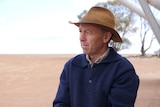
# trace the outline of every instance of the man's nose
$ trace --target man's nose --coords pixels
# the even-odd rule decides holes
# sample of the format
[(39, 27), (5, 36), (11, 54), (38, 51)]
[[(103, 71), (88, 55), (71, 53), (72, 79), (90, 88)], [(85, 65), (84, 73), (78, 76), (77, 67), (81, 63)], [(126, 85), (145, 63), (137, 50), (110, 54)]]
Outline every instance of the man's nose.
[(86, 37), (84, 33), (80, 33), (80, 41), (85, 41), (86, 39)]

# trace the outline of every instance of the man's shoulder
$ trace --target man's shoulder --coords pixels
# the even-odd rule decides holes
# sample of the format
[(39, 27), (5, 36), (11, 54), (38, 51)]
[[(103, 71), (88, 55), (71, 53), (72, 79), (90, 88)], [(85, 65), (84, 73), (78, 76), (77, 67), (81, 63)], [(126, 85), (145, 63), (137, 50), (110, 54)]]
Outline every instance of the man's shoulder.
[(87, 64), (86, 55), (84, 54), (79, 54), (77, 55), (76, 55), (70, 59), (69, 60), (67, 63), (68, 63), (79, 66), (86, 66)]
[(69, 60), (74, 61), (84, 60), (86, 57), (86, 55), (85, 54), (79, 54), (74, 56)]

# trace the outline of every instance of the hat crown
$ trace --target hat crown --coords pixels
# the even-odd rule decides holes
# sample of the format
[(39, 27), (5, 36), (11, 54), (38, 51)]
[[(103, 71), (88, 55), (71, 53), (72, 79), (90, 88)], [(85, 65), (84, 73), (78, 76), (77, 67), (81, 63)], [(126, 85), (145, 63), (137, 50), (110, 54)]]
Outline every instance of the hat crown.
[(115, 18), (111, 11), (108, 10), (108, 9), (100, 7), (92, 7), (88, 12), (88, 13), (83, 16), (80, 21), (81, 22), (96, 23), (94, 24), (102, 25), (106, 27), (108, 27), (114, 29), (115, 25)]
[(115, 25), (115, 18), (113, 14), (110, 10), (107, 9), (102, 7), (95, 6), (93, 7), (83, 16), (79, 22), (71, 22), (71, 21), (68, 23), (75, 24), (77, 26), (78, 26), (83, 23), (94, 24), (96, 24), (102, 26), (112, 33), (112, 37), (111, 39), (116, 42), (122, 42), (122, 40), (117, 31), (114, 29)]

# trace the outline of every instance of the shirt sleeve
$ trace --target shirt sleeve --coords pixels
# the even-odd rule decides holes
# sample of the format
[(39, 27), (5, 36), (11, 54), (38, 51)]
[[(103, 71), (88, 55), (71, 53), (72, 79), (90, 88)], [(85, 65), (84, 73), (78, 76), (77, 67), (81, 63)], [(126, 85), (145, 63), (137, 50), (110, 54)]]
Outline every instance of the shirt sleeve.
[(137, 95), (137, 91), (139, 86), (139, 79), (135, 72), (134, 67), (133, 69), (132, 65), (125, 64), (125, 66), (123, 66), (121, 65), (120, 69), (116, 72), (118, 72), (116, 76), (115, 77), (114, 83), (113, 84), (111, 88), (111, 90), (109, 96), (109, 100), (111, 107), (134, 107), (135, 100)]
[(53, 107), (70, 107), (69, 101), (70, 103), (69, 99), (70, 101), (69, 94), (69, 87), (68, 76), (66, 67), (65, 66), (61, 74), (60, 79), (59, 87), (55, 98), (53, 102)]

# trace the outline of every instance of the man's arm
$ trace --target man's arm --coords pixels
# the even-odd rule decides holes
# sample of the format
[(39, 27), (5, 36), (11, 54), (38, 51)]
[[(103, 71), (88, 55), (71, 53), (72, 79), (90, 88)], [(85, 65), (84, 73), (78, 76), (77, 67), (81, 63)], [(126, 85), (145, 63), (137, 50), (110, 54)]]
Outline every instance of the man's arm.
[(132, 68), (132, 67), (128, 69), (129, 68), (125, 67), (121, 66), (122, 69), (121, 69), (123, 72), (120, 71), (119, 75), (117, 72), (116, 78), (111, 88), (111, 91), (109, 97), (110, 104), (113, 105), (110, 107), (134, 107), (135, 100), (137, 95), (137, 91), (139, 86), (139, 79), (134, 70), (134, 68)]
[(55, 98), (53, 102), (53, 107), (70, 107), (70, 105), (69, 101), (70, 103), (69, 98), (69, 87), (67, 72), (65, 71), (67, 71), (65, 67), (64, 70), (63, 70), (61, 75), (60, 78), (60, 82), (58, 90)]

